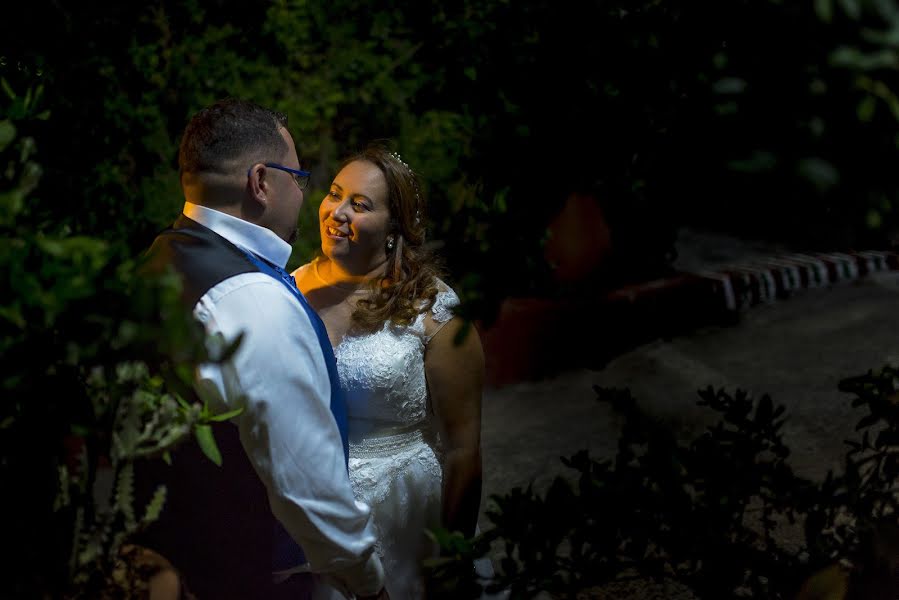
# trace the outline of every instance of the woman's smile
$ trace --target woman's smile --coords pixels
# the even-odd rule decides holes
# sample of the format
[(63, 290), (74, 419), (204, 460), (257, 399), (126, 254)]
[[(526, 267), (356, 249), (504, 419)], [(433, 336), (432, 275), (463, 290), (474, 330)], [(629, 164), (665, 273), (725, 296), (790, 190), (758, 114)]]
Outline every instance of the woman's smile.
[(335, 239), (343, 239), (349, 237), (349, 233), (341, 230), (332, 226), (326, 226), (326, 232), (329, 237)]

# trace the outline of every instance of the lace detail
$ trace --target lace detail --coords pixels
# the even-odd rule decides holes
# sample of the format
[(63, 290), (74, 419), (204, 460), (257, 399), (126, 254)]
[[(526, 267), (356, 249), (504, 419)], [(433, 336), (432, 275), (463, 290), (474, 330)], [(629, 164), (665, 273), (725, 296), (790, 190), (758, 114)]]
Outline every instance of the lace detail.
[(403, 425), (415, 423), (426, 418), (427, 394), (423, 357), (424, 345), (422, 336), (408, 327), (401, 327), (388, 323), (376, 333), (357, 335), (347, 335), (335, 349), (339, 378), (346, 395), (348, 416), (354, 419), (362, 419)]
[[(349, 464), (350, 478), (356, 498), (369, 504), (375, 511), (374, 521), (376, 526), (385, 526), (383, 515), (378, 514), (377, 507), (383, 505), (388, 496), (398, 491), (408, 492), (407, 486), (397, 484), (415, 482), (413, 489), (417, 501), (436, 502), (439, 511), (442, 482), (442, 466), (433, 447), (426, 443), (419, 434), (417, 443), (409, 444), (387, 456), (370, 456), (364, 451), (356, 455), (359, 448), (352, 448)], [(401, 497), (392, 499), (393, 505), (392, 509), (407, 512), (411, 508), (405, 500), (407, 494), (403, 493)]]
[[(424, 349), (429, 337), (425, 333), (424, 320), (428, 313), (422, 311), (410, 326), (402, 326), (387, 322), (378, 332), (355, 335), (348, 333), (335, 349), (339, 378), (346, 395), (349, 418), (377, 421), (389, 424), (406, 425), (422, 421), (428, 414), (427, 388), (424, 365)], [(438, 280), (439, 290), (431, 310), (433, 320), (442, 324), (452, 319), (451, 309), (459, 304), (459, 297), (446, 284)]]
[(435, 554), (423, 531), (439, 525), (442, 490), (442, 467), (434, 451), (422, 438), (416, 442), (396, 451), (391, 456), (367, 457), (353, 456), (354, 450), (352, 446), (349, 467), (350, 479), (355, 497), (372, 507), (372, 520), (376, 537), (376, 551), (382, 560), (388, 591), (393, 598), (425, 598), (419, 570), (422, 558)]
[[(398, 326), (389, 322), (376, 332), (357, 335), (347, 334), (335, 349), (340, 381), (346, 393), (350, 444), (349, 474), (355, 497), (371, 506), (373, 523), (377, 534), (377, 550), (383, 561), (389, 593), (393, 598), (420, 598), (424, 596), (419, 567), (422, 558), (433, 555), (434, 549), (424, 534), (424, 529), (439, 526), (443, 471), (438, 437), (431, 417), (424, 364), (426, 340), (424, 320), (430, 311), (422, 311), (410, 326)], [(438, 293), (430, 313), (434, 321), (444, 324), (453, 317), (451, 309), (459, 304), (458, 296), (444, 283), (438, 280)]]
[(438, 279), (439, 290), (432, 308), (433, 318), (437, 323), (444, 323), (450, 320), (453, 316), (451, 309), (459, 305), (460, 301), (456, 293), (443, 282)]

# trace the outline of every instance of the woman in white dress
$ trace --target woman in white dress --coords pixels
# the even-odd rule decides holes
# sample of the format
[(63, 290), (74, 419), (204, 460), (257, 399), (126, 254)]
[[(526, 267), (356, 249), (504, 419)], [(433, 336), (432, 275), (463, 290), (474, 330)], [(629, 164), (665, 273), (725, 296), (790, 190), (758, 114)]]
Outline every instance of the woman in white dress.
[(319, 222), (323, 256), (293, 272), (299, 287), (324, 322), (336, 356), (339, 376), (347, 396), (350, 476), (356, 498), (370, 504), (379, 541), (378, 549), (384, 565), (387, 591), (394, 600), (423, 598), (424, 588), (420, 570), (421, 560), (435, 552), (423, 530), (440, 526), (469, 535), (475, 532), (481, 492), (480, 426), (484, 360), (477, 332), (451, 313), (460, 300), (438, 277), (436, 267), (425, 251), (424, 199), (412, 169), (384, 146), (373, 145), (344, 163), (319, 207)]

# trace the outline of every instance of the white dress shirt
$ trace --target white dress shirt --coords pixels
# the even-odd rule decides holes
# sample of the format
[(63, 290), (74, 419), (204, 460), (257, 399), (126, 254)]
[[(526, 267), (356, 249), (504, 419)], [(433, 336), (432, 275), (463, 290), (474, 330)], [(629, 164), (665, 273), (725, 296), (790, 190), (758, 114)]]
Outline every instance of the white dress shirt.
[[(233, 276), (212, 287), (194, 306), (194, 315), (206, 326), (213, 356), (243, 332), (244, 336), (236, 353), (223, 364), (204, 364), (198, 369), (196, 385), (200, 397), (222, 412), (241, 407), (245, 410), (232, 420), (239, 428), (241, 444), (265, 487), (273, 513), (304, 550), (311, 571), (327, 574), (358, 595), (376, 594), (383, 585), (383, 569), (374, 548), (375, 538), (368, 505), (355, 501), (347, 473), (340, 433), (330, 409), (331, 389), (324, 356), (308, 316), (283, 283), (266, 274), (254, 272)], [(292, 250), (289, 244), (267, 229), (206, 207), (187, 202), (183, 214), (235, 244), (283, 268)]]

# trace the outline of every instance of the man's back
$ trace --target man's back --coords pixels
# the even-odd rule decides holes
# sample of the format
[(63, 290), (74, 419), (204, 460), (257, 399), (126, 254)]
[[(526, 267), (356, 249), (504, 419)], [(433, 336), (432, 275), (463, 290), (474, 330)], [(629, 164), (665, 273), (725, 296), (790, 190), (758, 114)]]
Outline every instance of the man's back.
[[(213, 427), (216, 442), (223, 457), (223, 465), (219, 467), (203, 454), (193, 437), (174, 452), (171, 466), (157, 460), (143, 467), (139, 481), (146, 486), (164, 483), (168, 489), (165, 507), (158, 522), (152, 525), (141, 538), (141, 543), (158, 551), (171, 561), (184, 575), (188, 588), (200, 598), (260, 598), (271, 586), (272, 533), (277, 524), (270, 510), (265, 488), (250, 463), (240, 441), (237, 427), (230, 423), (215, 423)], [(214, 233), (182, 216), (173, 228), (160, 234), (148, 253), (147, 271), (151, 273), (160, 273), (170, 266), (180, 275), (184, 284), (182, 297), (186, 310), (191, 310), (208, 289), (229, 277), (257, 270), (237, 249)], [(152, 489), (144, 489), (143, 496), (152, 493)]]

